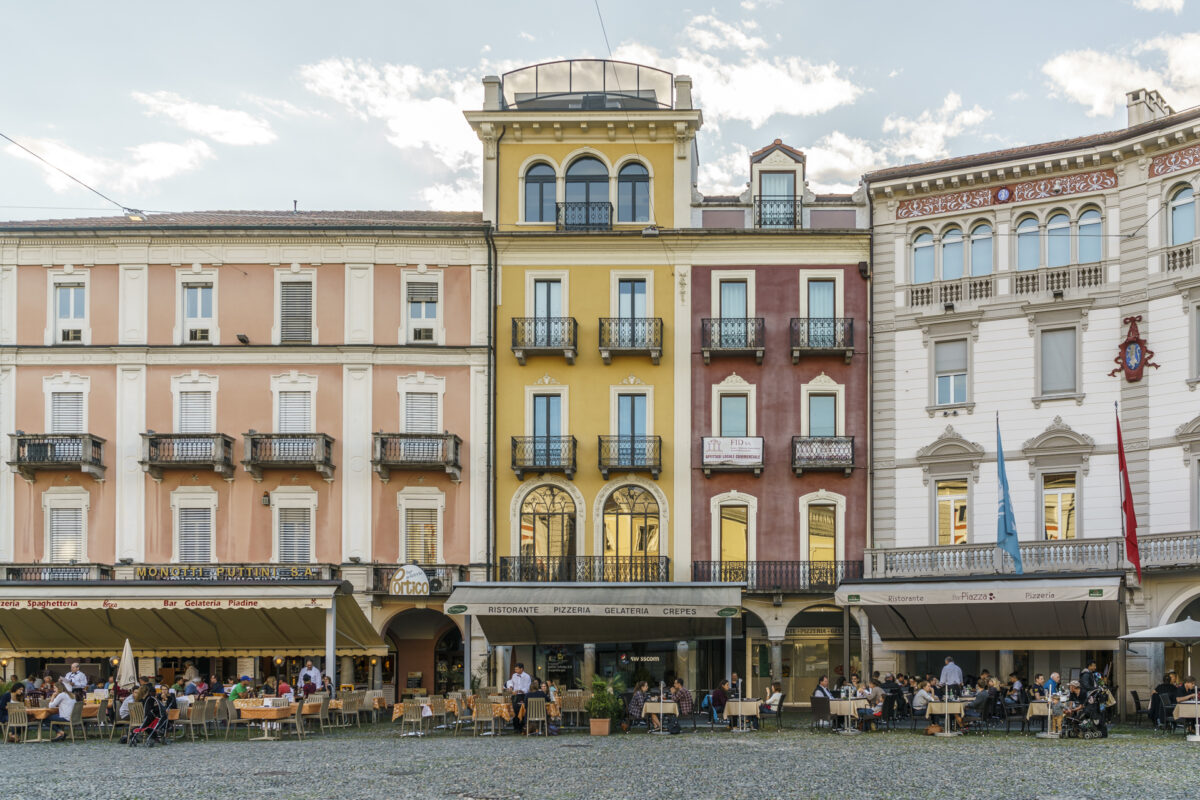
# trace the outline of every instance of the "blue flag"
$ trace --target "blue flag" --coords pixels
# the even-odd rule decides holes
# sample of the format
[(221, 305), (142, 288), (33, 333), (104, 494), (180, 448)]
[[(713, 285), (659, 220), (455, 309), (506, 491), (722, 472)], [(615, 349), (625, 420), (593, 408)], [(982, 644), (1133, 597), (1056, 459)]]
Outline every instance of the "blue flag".
[(1023, 569), (1013, 507), (1006, 472), (1003, 449), (997, 415), (996, 423), (997, 443), (997, 464), (1000, 494), (999, 498), (997, 528), (997, 546), (1009, 553), (1013, 560), (1016, 574), (1023, 575)]

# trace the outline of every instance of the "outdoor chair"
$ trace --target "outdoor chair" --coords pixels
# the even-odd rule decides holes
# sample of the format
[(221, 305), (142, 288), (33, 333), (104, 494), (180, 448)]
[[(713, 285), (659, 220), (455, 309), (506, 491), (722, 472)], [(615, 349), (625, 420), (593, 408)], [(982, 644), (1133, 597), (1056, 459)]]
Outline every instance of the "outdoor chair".
[(910, 715), (911, 724), (910, 725), (910, 730), (915, 730), (919, 722), (920, 723), (926, 723), (929, 721), (927, 715), (928, 708), (926, 707), (919, 710), (913, 709)]
[(1176, 702), (1172, 695), (1164, 692), (1159, 694), (1160, 701), (1159, 712), (1160, 723), (1158, 729), (1164, 732), (1173, 733), (1179, 722), (1174, 718), (1174, 713)]
[(527, 700), (525, 710), (526, 714), (525, 719), (525, 734), (529, 736), (531, 727), (540, 725), (544, 736), (548, 734), (548, 726), (546, 710), (546, 700), (543, 698), (532, 698)]
[(458, 698), (458, 711), (454, 719), (453, 730), (455, 736), (462, 727), (473, 722), (473, 712), (471, 704), (471, 695), (465, 694)]
[(810, 729), (825, 728), (828, 722), (828, 728), (832, 731), (833, 723), (830, 708), (830, 700), (822, 696), (813, 696), (810, 701)]
[(376, 701), (384, 698), (383, 690), (369, 690), (365, 693), (363, 705), (359, 711), (360, 715), (364, 713), (370, 713), (373, 722), (377, 722), (379, 709)]
[(298, 741), (303, 739), (305, 723), (303, 717), (303, 704), (298, 704), (293, 715), (279, 721), (280, 729), (280, 738), (282, 738), (285, 731), (290, 727), (295, 734)]
[(84, 740), (86, 741), (86, 731), (83, 726), (82, 717), (83, 704), (77, 701), (73, 707), (68, 721), (52, 721), (50, 724), (50, 729), (52, 736), (55, 728), (67, 728), (71, 741), (75, 742), (75, 729), (78, 728)]
[(110, 737), (111, 741), (118, 727), (124, 727), (127, 731), (136, 727), (140, 727), (144, 721), (144, 708), (141, 704), (131, 703), (129, 707), (129, 715), (128, 719), (120, 719), (119, 715), (111, 724)]
[(231, 701), (226, 698), (221, 701), (225, 711), (224, 717), (226, 726), (225, 735), (226, 740), (229, 740), (230, 731), (235, 727), (240, 727), (245, 730), (247, 739), (249, 739), (249, 730), (254, 721), (240, 717), (236, 708)]
[[(95, 717), (82, 718), (81, 724), (86, 735), (87, 726), (92, 726), (93, 732), (97, 738), (102, 738), (102, 725), (105, 721), (102, 717), (102, 707)], [(85, 703), (79, 702), (78, 705), (86, 705)]]
[(431, 732), (435, 729), (445, 730), (447, 727), (447, 711), (445, 699), (440, 696), (434, 696), (430, 698), (429, 706), (430, 708), (430, 722)]
[(582, 693), (568, 692), (560, 698), (560, 711), (564, 726), (568, 723), (569, 718), (572, 722), (572, 727), (579, 727), (580, 723), (580, 718), (584, 710)]
[(787, 694), (783, 692), (775, 710), (773, 715), (777, 724), (777, 730), (783, 730), (783, 715), (784, 705), (787, 698)]
[(1143, 719), (1149, 719), (1149, 710), (1143, 707), (1140, 699), (1139, 694), (1135, 689), (1130, 692), (1135, 708), (1135, 714), (1134, 721), (1136, 727), (1140, 727)]
[(18, 729), (22, 732), (21, 741), (27, 741), (28, 737), (28, 725), (29, 727), (28, 715), (23, 704), (19, 702), (11, 702), (8, 707), (8, 721), (5, 725), (3, 731), (3, 737), (5, 742), (9, 742), (9, 737)]
[(352, 724), (359, 725), (358, 709), (361, 701), (360, 695), (356, 692), (345, 692), (342, 697), (342, 705), (338, 713), (340, 720), (339, 727), (348, 727)]
[(1010, 732), (1013, 721), (1017, 721), (1021, 726), (1021, 730), (1024, 731), (1027, 723), (1026, 717), (1028, 710), (1028, 704), (1005, 704), (1004, 711), (1005, 733)]
[(422, 713), (422, 704), (416, 699), (410, 698), (403, 701), (403, 714), (401, 722), (401, 729), (402, 735), (411, 735), (405, 732), (410, 731), (413, 736), (424, 736), (424, 719)]
[(177, 721), (181, 731), (185, 731), (194, 743), (196, 730), (198, 726), (207, 742), (209, 736), (208, 725), (212, 711), (210, 702), (201, 701), (191, 705), (190, 716), (184, 717), (182, 711), (180, 717)]
[[(497, 735), (496, 726), (496, 719), (493, 706), (490, 698), (481, 695), (477, 698), (473, 718), (474, 723), (473, 730), (473, 736), (486, 735)], [(481, 729), (485, 727), (489, 729), (488, 733), (481, 735)]]

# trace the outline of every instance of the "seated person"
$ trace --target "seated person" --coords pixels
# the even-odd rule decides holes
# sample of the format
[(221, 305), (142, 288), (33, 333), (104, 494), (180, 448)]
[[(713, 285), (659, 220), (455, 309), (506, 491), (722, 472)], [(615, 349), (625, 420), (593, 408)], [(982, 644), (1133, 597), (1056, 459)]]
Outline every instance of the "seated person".
[[(8, 707), (9, 703), (23, 704), (25, 693), (25, 685), (20, 682), (14, 684), (9, 690), (0, 696), (0, 725), (8, 724)], [(11, 743), (16, 743), (18, 740), (15, 734), (10, 733), (7, 740)]]
[(672, 697), (678, 706), (680, 717), (690, 716), (693, 712), (694, 702), (689, 690), (685, 688), (682, 679), (677, 677), (674, 681), (672, 692)]
[(244, 697), (253, 697), (253, 691), (250, 685), (251, 677), (243, 675), (237, 684), (235, 684), (229, 694), (229, 700), (232, 702)]
[(1197, 700), (1196, 679), (1192, 676), (1186, 676), (1183, 681), (1183, 685), (1179, 687), (1175, 690), (1175, 697), (1176, 703), (1187, 702), (1193, 702)]
[(1059, 692), (1060, 686), (1060, 678), (1059, 673), (1053, 671), (1045, 683), (1045, 688), (1044, 690), (1046, 694), (1055, 694)]
[(829, 679), (827, 675), (821, 675), (815, 688), (812, 697), (822, 697), (830, 700), (834, 699), (834, 695), (829, 687)]
[[(771, 693), (765, 702), (760, 705), (760, 715), (772, 714), (776, 713), (782, 700), (782, 687), (780, 682), (774, 682), (771, 686)], [(759, 726), (759, 718), (753, 719), (753, 725), (756, 730)]]
[(931, 693), (927, 682), (921, 682), (918, 686), (917, 692), (914, 695), (912, 701), (912, 711), (915, 716), (925, 716), (927, 708), (929, 703), (935, 701), (935, 695)]
[(1032, 683), (1028, 688), (1030, 700), (1038, 700), (1045, 699), (1046, 691), (1046, 681), (1045, 676), (1041, 673), (1037, 673), (1034, 678)]
[(714, 721), (720, 721), (722, 717), (728, 701), (729, 683), (727, 680), (721, 680), (717, 688), (712, 691), (709, 697), (711, 707)]
[(1003, 701), (1006, 708), (1014, 708), (1022, 705), (1022, 698), (1019, 686), (1015, 685), (1010, 686), (1004, 697)]
[(214, 673), (211, 677), (208, 683), (208, 691), (210, 695), (217, 696), (222, 696), (226, 694), (223, 682)]
[(990, 714), (994, 702), (988, 688), (987, 681), (981, 677), (976, 684), (976, 693), (965, 708), (963, 716), (967, 718), (980, 719)]
[(630, 727), (636, 725), (640, 722), (645, 702), (647, 698), (648, 683), (645, 681), (641, 681), (635, 684), (634, 691), (626, 710), (626, 719), (622, 726), (624, 730), (628, 731)]
[(858, 714), (861, 727), (865, 731), (875, 728), (877, 721), (882, 718), (883, 712), (883, 697), (881, 693), (877, 704), (863, 708), (858, 709)]
[[(54, 709), (55, 713), (42, 721), (42, 726), (46, 727), (55, 722), (64, 722), (69, 723), (76, 701), (73, 694), (61, 680), (57, 685), (58, 691), (49, 702), (49, 708)], [(60, 731), (58, 735), (51, 741), (63, 741), (67, 735), (66, 731)]]

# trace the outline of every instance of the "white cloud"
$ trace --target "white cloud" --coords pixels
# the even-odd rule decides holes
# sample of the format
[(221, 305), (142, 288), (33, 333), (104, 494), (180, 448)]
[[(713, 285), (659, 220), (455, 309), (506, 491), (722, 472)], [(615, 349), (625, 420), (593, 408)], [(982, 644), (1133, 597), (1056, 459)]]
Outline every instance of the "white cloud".
[(235, 145), (256, 145), (269, 143), (277, 138), (268, 122), (243, 111), (226, 109), (217, 106), (201, 104), (188, 100), (173, 92), (159, 91), (154, 93), (133, 92), (132, 96), (147, 108), (147, 114), (167, 117), (186, 130), (224, 144)]
[(967, 109), (962, 109), (962, 99), (956, 92), (949, 92), (938, 110), (924, 110), (916, 119), (889, 116), (883, 123), (883, 132), (896, 133), (897, 137), (888, 142), (887, 149), (892, 157), (904, 160), (926, 161), (945, 157), (949, 154), (947, 140), (979, 125), (991, 116), (991, 112), (977, 105)]
[(280, 118), (300, 118), (304, 117), (329, 118), (329, 114), (316, 109), (298, 106), (284, 99), (272, 98), (246, 93), (242, 95), (244, 100), (257, 106), (267, 113)]
[(732, 49), (751, 54), (766, 47), (766, 42), (759, 37), (751, 36), (737, 27), (710, 15), (702, 15), (693, 19), (684, 30), (684, 36), (702, 51)]
[(1133, 0), (1133, 6), (1141, 10), (1150, 11), (1170, 11), (1177, 14), (1182, 12), (1184, 5), (1184, 0)]
[(712, 195), (740, 195), (746, 188), (749, 164), (749, 150), (743, 145), (736, 145), (733, 149), (718, 156), (714, 159), (701, 161), (698, 170), (698, 187), (702, 192)]
[(523, 31), (519, 33), (519, 37), (524, 40), (532, 42), (536, 40), (535, 36), (527, 32)]
[(892, 78), (898, 77), (903, 71), (902, 69), (898, 68), (893, 68), (889, 73), (887, 77)]
[(467, 211), (478, 210), (480, 206), (480, 197), (479, 180), (476, 175), (465, 177), (459, 177), (450, 182), (440, 182), (421, 189), (420, 196), (423, 202), (430, 208), (451, 211)]
[[(97, 188), (121, 191), (137, 191), (145, 186), (197, 168), (204, 162), (214, 157), (211, 147), (201, 140), (191, 140), (182, 144), (165, 142), (147, 143), (128, 148), (128, 156), (122, 160), (88, 155), (58, 141), (47, 139), (29, 139), (21, 142), (38, 155), (84, 182)], [(82, 188), (61, 173), (12, 144), (5, 147), (8, 154), (27, 160), (41, 169), (48, 185), (57, 193)]]
[(805, 149), (807, 160), (806, 176), (814, 192), (852, 192), (864, 173), (890, 164), (889, 154), (886, 147), (877, 148), (866, 140), (849, 136), (839, 131), (834, 131), (820, 139), (813, 145)]

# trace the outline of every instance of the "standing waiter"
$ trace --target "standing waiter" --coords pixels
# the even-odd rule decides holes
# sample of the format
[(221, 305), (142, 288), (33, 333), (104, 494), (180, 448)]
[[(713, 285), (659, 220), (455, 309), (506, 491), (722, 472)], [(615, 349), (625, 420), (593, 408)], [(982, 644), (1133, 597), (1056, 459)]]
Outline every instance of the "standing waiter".
[(961, 669), (954, 661), (953, 657), (947, 656), (945, 660), (945, 665), (942, 670), (940, 676), (940, 683), (945, 687), (948, 692), (952, 691), (956, 694), (961, 691), (963, 683), (963, 674)]
[(514, 672), (505, 687), (512, 691), (513, 725), (515, 730), (519, 731), (523, 730), (525, 723), (522, 714), (526, 701), (526, 696), (529, 691), (531, 683), (531, 677), (524, 670), (523, 663), (517, 662)]
[(80, 665), (77, 661), (71, 664), (71, 670), (63, 677), (63, 683), (71, 690), (73, 695), (77, 701), (83, 701), (85, 696), (86, 690), (90, 682), (88, 676), (80, 671)]

